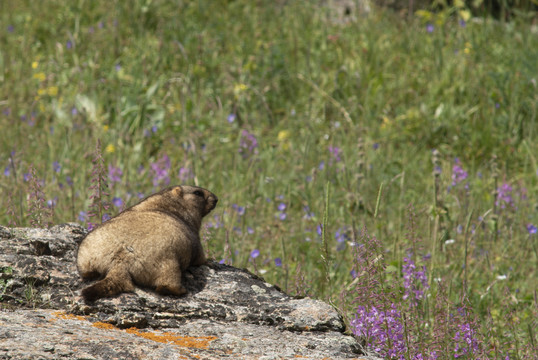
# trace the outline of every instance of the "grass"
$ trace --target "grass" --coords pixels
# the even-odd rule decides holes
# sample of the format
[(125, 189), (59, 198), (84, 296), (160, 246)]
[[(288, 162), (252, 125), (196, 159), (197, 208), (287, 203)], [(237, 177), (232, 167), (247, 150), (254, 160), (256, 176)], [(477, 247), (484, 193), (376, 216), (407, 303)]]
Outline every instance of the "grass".
[[(507, 23), (486, 19), (462, 23), (453, 8), (436, 13), (418, 12), (412, 19), (381, 10), (345, 21), (330, 8), (300, 2), (194, 1), (73, 2), (49, 1), (0, 3), (0, 123), (2, 130), (0, 149), (2, 204), (0, 223), (19, 226), (76, 221), (84, 224), (100, 222), (105, 205), (95, 202), (94, 188), (99, 188), (111, 214), (170, 183), (188, 183), (208, 188), (220, 197), (219, 207), (207, 218), (205, 236), (209, 253), (216, 259), (247, 267), (290, 292), (318, 297), (336, 304), (351, 324), (361, 304), (364, 318), (371, 316), (371, 297), (354, 304), (362, 291), (380, 291), (381, 313), (396, 304), (395, 324), (406, 322), (407, 358), (413, 358), (413, 337), (435, 327), (430, 344), (445, 342), (444, 353), (454, 355), (455, 329), (438, 330), (450, 318), (475, 326), (482, 339), (482, 353), (492, 358), (527, 358), (536, 344), (537, 226), (537, 76), (538, 39), (535, 26), (518, 17)], [(411, 269), (409, 255), (418, 269), (427, 266), (427, 288)], [(425, 293), (415, 304), (404, 299), (406, 289)], [(457, 315), (464, 306), (479, 320)], [(364, 268), (372, 268), (370, 282), (364, 280)], [(410, 317), (416, 319), (415, 330), (409, 325)], [(379, 325), (388, 329), (392, 320)], [(98, 141), (103, 153), (96, 155)], [(108, 179), (106, 192), (100, 187)]]

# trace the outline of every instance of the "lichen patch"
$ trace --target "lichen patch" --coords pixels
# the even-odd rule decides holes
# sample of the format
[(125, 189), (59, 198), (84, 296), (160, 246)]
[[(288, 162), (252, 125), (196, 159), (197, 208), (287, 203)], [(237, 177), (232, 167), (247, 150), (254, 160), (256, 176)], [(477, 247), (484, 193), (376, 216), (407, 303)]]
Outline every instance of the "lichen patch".
[[(72, 320), (87, 321), (87, 318), (83, 316), (71, 314), (67, 313), (63, 311), (56, 311), (51, 314), (57, 318), (67, 320)], [(58, 319), (51, 319), (52, 321), (56, 321)]]
[(142, 331), (137, 328), (130, 328), (125, 330), (127, 332), (151, 340), (158, 342), (172, 344), (188, 348), (205, 349), (209, 347), (210, 342), (217, 339), (216, 337), (212, 336), (198, 337), (182, 336), (175, 334), (167, 332), (150, 332)]

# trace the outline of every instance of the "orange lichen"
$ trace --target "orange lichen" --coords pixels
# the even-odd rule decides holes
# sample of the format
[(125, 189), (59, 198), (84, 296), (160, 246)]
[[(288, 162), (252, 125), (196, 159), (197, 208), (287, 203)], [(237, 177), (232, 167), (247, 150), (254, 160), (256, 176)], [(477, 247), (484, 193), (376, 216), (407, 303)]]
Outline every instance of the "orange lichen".
[(110, 330), (114, 329), (119, 330), (118, 328), (111, 324), (102, 322), (96, 322), (92, 324), (93, 327), (97, 327), (97, 328)]
[[(78, 320), (82, 321), (87, 319), (83, 316), (82, 316), (71, 314), (66, 313), (62, 311), (58, 311), (51, 313), (56, 317), (62, 319)], [(54, 321), (57, 319), (51, 319)]]
[(138, 328), (132, 328), (126, 329), (126, 332), (132, 334), (148, 339), (153, 341), (181, 346), (190, 348), (207, 349), (209, 345), (209, 343), (218, 338), (211, 336), (201, 337), (197, 337), (181, 336), (176, 334), (164, 332), (157, 333), (155, 332), (141, 332)]
[[(133, 327), (125, 330), (126, 332), (143, 338), (162, 343), (171, 344), (189, 348), (206, 349), (208, 348), (210, 342), (218, 338), (213, 336), (197, 337), (181, 336), (173, 333), (165, 332), (159, 332), (143, 331)], [(58, 318), (85, 321), (89, 320), (85, 317), (72, 314), (68, 314), (62, 311), (57, 311), (52, 314)], [(96, 322), (91, 325), (97, 328), (109, 330), (121, 330), (110, 323), (100, 322)], [(56, 321), (58, 319), (51, 319), (52, 321)]]

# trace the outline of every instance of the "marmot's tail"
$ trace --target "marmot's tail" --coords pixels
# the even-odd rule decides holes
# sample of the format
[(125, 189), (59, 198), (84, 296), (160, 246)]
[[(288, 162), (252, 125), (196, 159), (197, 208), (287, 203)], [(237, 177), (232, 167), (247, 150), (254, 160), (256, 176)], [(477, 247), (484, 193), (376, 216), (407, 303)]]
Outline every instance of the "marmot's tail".
[(86, 301), (94, 301), (102, 297), (109, 297), (124, 292), (130, 292), (134, 290), (134, 285), (130, 275), (126, 269), (120, 266), (116, 266), (108, 272), (105, 278), (82, 290), (82, 295)]

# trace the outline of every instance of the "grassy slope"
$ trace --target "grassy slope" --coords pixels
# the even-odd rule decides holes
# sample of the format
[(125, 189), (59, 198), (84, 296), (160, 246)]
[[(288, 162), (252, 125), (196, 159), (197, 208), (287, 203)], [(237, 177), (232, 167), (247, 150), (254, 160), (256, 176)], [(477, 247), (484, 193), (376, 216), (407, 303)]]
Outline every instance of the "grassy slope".
[[(2, 2), (0, 11), (0, 123), (1, 127), (0, 164), (8, 170), (0, 179), (5, 213), (0, 214), (0, 224), (28, 225), (26, 198), (30, 187), (22, 178), (32, 163), (43, 181), (46, 200), (57, 198), (53, 222), (76, 221), (80, 211), (88, 211), (92, 170), (92, 156), (97, 138), (102, 141), (106, 163), (123, 169), (121, 182), (111, 184), (111, 196), (133, 204), (137, 194), (154, 192), (152, 165), (166, 154), (172, 162), (169, 171), (172, 183), (188, 182), (212, 189), (221, 200), (210, 230), (210, 252), (218, 259), (232, 256), (234, 265), (254, 267), (250, 251), (260, 249), (255, 268), (286, 289), (337, 300), (342, 289), (352, 282), (353, 252), (349, 243), (365, 240), (357, 235), (364, 226), (382, 241), (387, 261), (398, 272), (412, 237), (421, 239), (420, 256), (430, 252), (430, 278), (444, 278), (456, 298), (466, 277), (473, 304), (482, 316), (489, 312), (502, 323), (504, 288), (517, 300), (522, 321), (529, 321), (536, 284), (537, 235), (529, 235), (526, 225), (537, 223), (536, 94), (538, 39), (527, 24), (486, 21), (459, 26), (457, 19), (416, 19), (410, 22), (384, 11), (343, 23), (326, 9), (293, 2), (283, 7), (267, 1), (189, 1), (93, 2)], [(512, 203), (496, 203), (496, 189), (505, 183), (512, 187)], [(434, 200), (433, 149), (439, 150), (438, 204)], [(315, 228), (324, 220), (325, 198), (329, 198), (325, 249)], [(456, 156), (469, 177), (451, 187)], [(196, 178), (178, 179), (179, 168), (188, 168)], [(435, 25), (432, 33), (426, 31), (426, 21)], [(244, 129), (257, 141), (248, 143)], [(282, 258), (282, 267), (274, 265), (274, 258)], [(409, 204), (413, 205), (415, 214), (410, 221)], [(313, 216), (308, 216), (303, 207), (308, 206)], [(62, 167), (55, 172), (54, 161)]]

